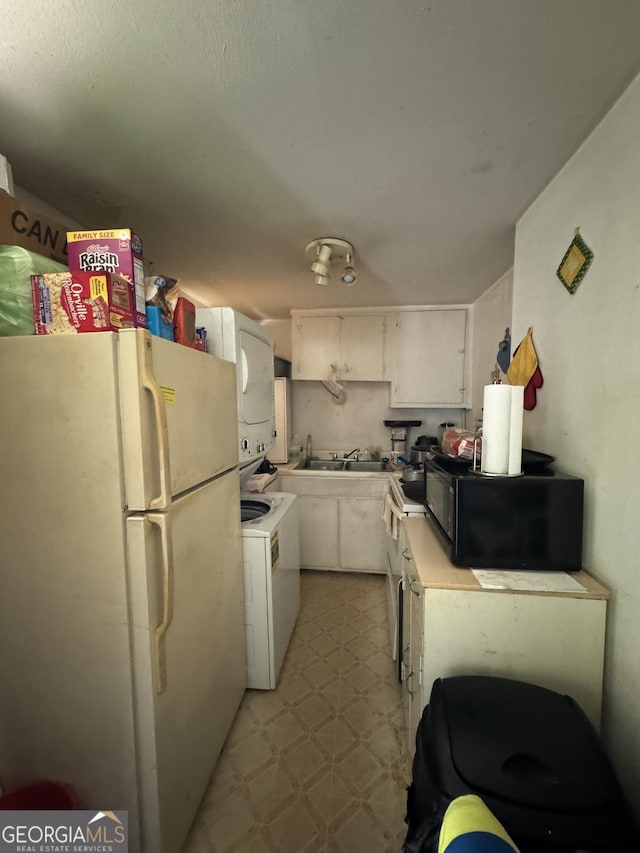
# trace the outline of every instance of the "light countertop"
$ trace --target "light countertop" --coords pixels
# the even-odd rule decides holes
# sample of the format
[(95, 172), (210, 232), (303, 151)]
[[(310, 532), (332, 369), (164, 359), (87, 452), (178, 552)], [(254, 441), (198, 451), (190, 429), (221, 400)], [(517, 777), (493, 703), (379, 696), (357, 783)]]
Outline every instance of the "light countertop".
[(584, 588), (584, 592), (549, 592), (536, 590), (488, 589), (483, 588), (471, 570), (453, 566), (430, 519), (422, 517), (408, 517), (403, 522), (415, 564), (417, 578), (424, 588), (465, 590), (500, 594), (547, 595), (593, 599), (607, 599), (611, 596), (609, 590), (584, 571), (573, 573), (569, 575)]

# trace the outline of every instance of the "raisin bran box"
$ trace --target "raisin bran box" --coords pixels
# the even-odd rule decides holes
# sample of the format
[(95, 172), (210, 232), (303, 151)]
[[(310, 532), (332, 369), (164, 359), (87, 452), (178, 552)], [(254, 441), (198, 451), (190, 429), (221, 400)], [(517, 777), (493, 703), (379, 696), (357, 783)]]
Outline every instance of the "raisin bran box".
[(124, 277), (105, 272), (75, 272), (40, 273), (30, 276), (36, 335), (69, 334), (102, 331), (118, 331), (123, 328), (135, 328), (135, 307), (133, 302), (131, 285)]
[(146, 310), (142, 243), (139, 237), (130, 229), (115, 229), (94, 231), (67, 231), (67, 244), (69, 268), (71, 272), (108, 272), (122, 276), (132, 284), (135, 326), (146, 328)]

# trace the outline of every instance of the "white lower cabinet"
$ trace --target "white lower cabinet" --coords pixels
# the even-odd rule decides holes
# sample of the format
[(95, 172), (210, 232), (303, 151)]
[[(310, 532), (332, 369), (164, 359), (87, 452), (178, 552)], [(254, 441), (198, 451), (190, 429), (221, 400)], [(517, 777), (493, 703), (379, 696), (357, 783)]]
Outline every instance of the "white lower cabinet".
[(385, 558), (385, 534), (382, 518), (382, 500), (378, 498), (350, 497), (338, 497), (338, 518), (340, 565), (343, 570), (386, 572)]
[(424, 665), (424, 590), (417, 579), (415, 565), (404, 535), (402, 556), (403, 560), (403, 633), (402, 688), (403, 704), (408, 750), (411, 756), (415, 748), (415, 735), (424, 705), (423, 699)]
[[(338, 503), (335, 498), (319, 496), (299, 495), (298, 500), (299, 515), (300, 555), (301, 568), (319, 567), (336, 569), (340, 567), (338, 532)], [(296, 494), (291, 489), (287, 487), (287, 492)]]
[[(406, 685), (406, 689), (409, 694), (409, 731), (415, 735), (425, 702), (423, 697), (425, 652), (424, 645), (424, 591), (419, 583), (414, 580), (409, 584), (410, 612), (410, 670)], [(411, 752), (414, 747), (410, 747)]]
[(382, 518), (383, 497), (388, 477), (361, 477), (357, 475), (315, 476), (288, 474), (279, 475), (277, 490), (298, 495), (300, 522), (300, 555), (302, 568), (363, 572), (386, 573), (385, 527)]
[(407, 665), (403, 688), (408, 749), (413, 756), (417, 726), (436, 679), (461, 675), (489, 675), (526, 681), (569, 695), (577, 701), (598, 730), (600, 725), (607, 598), (610, 592), (584, 572), (572, 576), (585, 586), (584, 594), (482, 589), (471, 571), (452, 567), (435, 535), (424, 519), (407, 519), (404, 523), (408, 546), (404, 553), (405, 609), (404, 618), (409, 620), (409, 643), (403, 643)]

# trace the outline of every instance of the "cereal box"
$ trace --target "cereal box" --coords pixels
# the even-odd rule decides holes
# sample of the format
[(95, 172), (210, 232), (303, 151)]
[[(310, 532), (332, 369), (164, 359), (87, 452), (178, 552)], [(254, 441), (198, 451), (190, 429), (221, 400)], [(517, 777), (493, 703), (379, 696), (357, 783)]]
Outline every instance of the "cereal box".
[(73, 231), (67, 232), (68, 261), (71, 272), (101, 271), (119, 274), (129, 281), (134, 291), (134, 315), (136, 327), (146, 327), (144, 275), (142, 243), (139, 237), (130, 229), (116, 229), (95, 231)]
[(85, 332), (114, 331), (135, 326), (131, 284), (123, 277), (105, 272), (57, 272), (30, 276), (36, 335), (73, 334)]

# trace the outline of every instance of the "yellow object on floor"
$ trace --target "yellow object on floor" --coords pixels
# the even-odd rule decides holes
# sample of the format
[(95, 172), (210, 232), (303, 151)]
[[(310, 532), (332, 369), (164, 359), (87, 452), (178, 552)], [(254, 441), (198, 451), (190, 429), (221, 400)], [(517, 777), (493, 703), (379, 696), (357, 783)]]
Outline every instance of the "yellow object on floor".
[(518, 853), (518, 849), (502, 825), (478, 795), (466, 795), (457, 798), (450, 803), (445, 814), (440, 832), (438, 853)]

